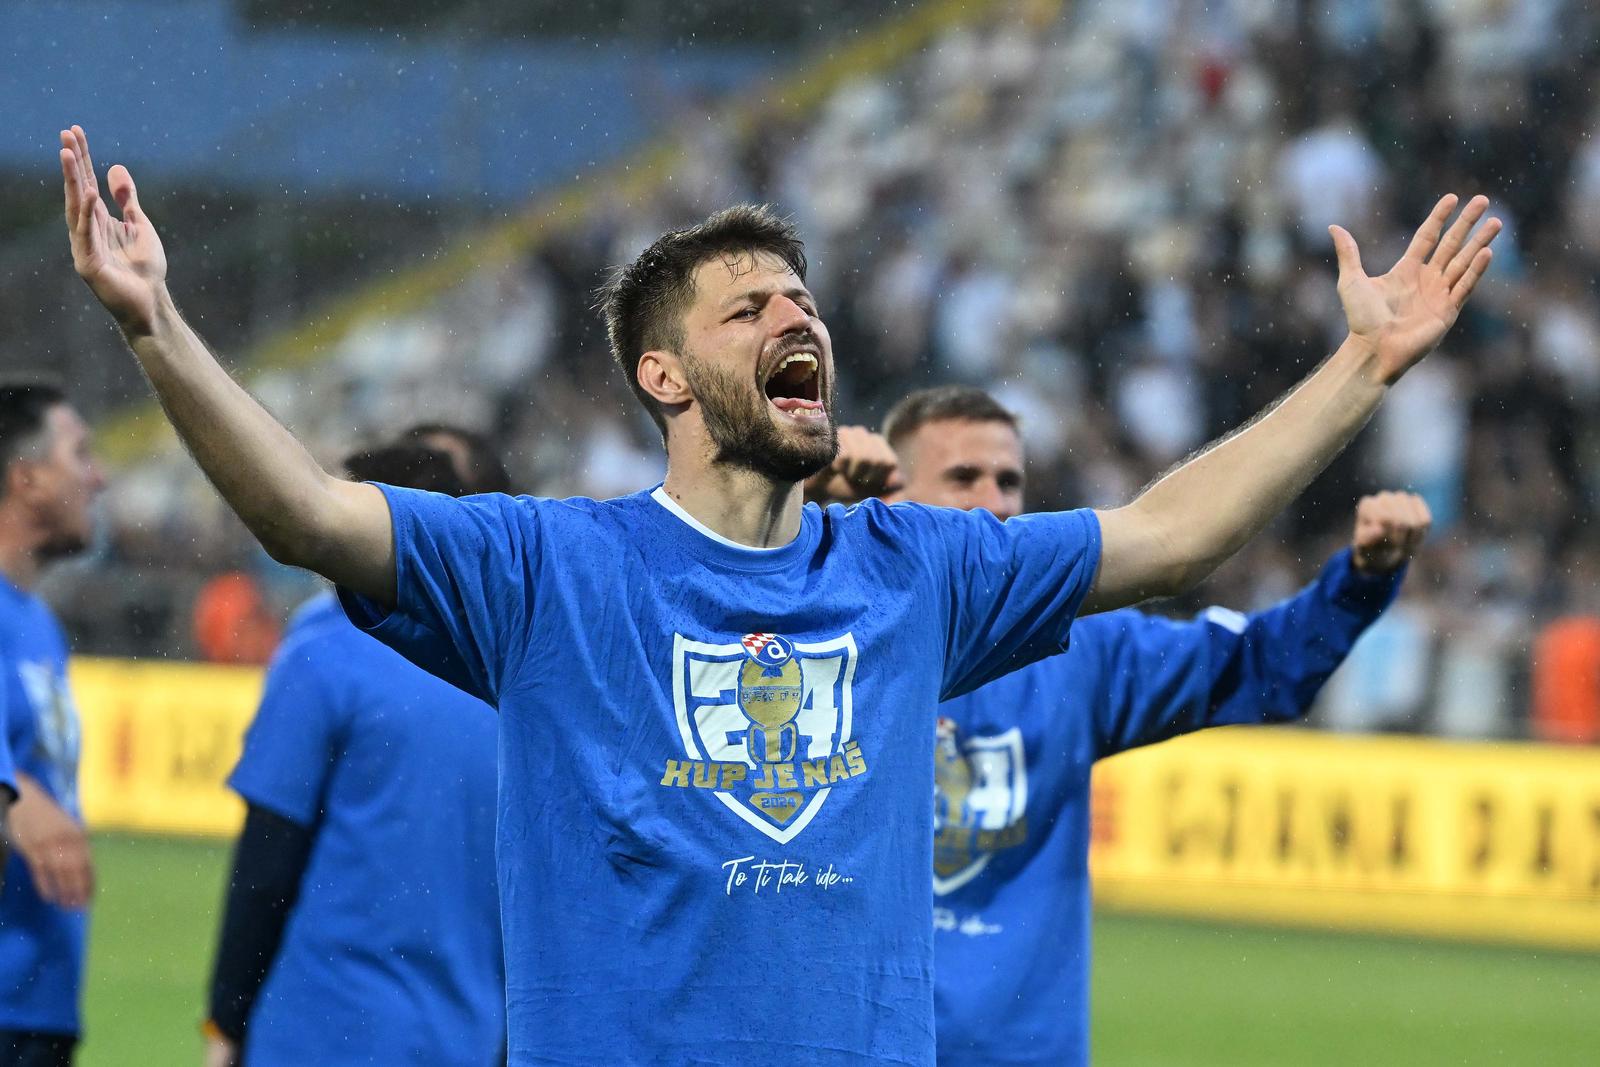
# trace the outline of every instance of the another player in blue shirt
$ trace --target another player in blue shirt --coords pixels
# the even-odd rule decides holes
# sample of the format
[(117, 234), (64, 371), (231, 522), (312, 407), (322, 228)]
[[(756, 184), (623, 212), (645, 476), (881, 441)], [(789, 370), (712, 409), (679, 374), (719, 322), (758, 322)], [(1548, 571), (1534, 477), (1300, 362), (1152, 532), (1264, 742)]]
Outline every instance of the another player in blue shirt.
[[(351, 626), (331, 593), (314, 598), (298, 612), (267, 673), (265, 694), (229, 784), (247, 801), (246, 821), (238, 842), (213, 976), (209, 1024), (208, 1067), (387, 1064), (497, 1064), (504, 1044), (504, 977), (493, 861), (497, 723), (492, 708), (406, 662), (397, 653)], [(459, 496), (468, 492), (467, 473), (504, 483), (504, 470), (483, 439), (443, 425), (405, 438), (451, 447), (457, 457), (411, 442), (354, 454), (345, 463), (351, 476)]]
[[(1215, 608), (1185, 623), (1123, 610), (1079, 620), (1067, 650), (942, 705), (939, 727), (934, 865), (938, 1059), (942, 1065), (1086, 1064), (1089, 1051), (1090, 888), (1088, 874), (1090, 770), (1099, 758), (1210, 726), (1283, 721), (1305, 715), (1323, 682), (1396, 595), (1407, 561), (1429, 529), (1428, 508), (1416, 495), (1384, 493), (1361, 500), (1351, 548), (1335, 555), (1315, 582), (1293, 598), (1249, 617)], [(885, 428), (904, 486), (890, 498), (1015, 516), (1023, 512), (1024, 452), (1014, 417), (980, 389), (951, 387), (914, 393), (890, 412)]]
[(271, 554), (335, 579), (353, 617), (409, 658), (498, 706), (500, 713), (499, 865), (512, 1062), (794, 1064), (932, 1061), (932, 767), (937, 703), (1059, 650), (1080, 607), (1102, 610), (1191, 587), (1280, 511), (1368, 419), (1390, 384), (1440, 340), (1487, 264), (1494, 222), (1473, 230), (1488, 204), (1476, 199), (1446, 232), (1455, 198), (1442, 200), (1400, 265), (1378, 280), (1364, 275), (1349, 234), (1338, 231), (1350, 337), (1320, 369), (1269, 413), (1116, 510), (1027, 516), (1005, 523), (983, 514), (869, 502), (853, 507), (803, 507), (802, 483), (835, 456), (833, 355), (795, 231), (763, 209), (735, 207), (657, 241), (609, 285), (604, 306), (613, 353), (664, 436), (669, 475), (657, 490), (608, 501), (486, 497), (461, 499), (333, 479), (226, 374), (179, 315), (164, 286), (165, 255), (122, 167), (109, 174), (122, 221), (101, 202), (82, 130), (63, 131), (61, 155), (75, 265), (115, 318), (195, 458)]
[(52, 612), (31, 590), (47, 563), (80, 552), (90, 543), (92, 502), (104, 483), (90, 446), (89, 431), (60, 389), (41, 383), (0, 383), (0, 684), (4, 689), (6, 743), (14, 763), (18, 797), (9, 814), (10, 854), (0, 895), (0, 1067), (69, 1064), (80, 1032), (79, 1006), (87, 936), (87, 909), (93, 889), (93, 866), (78, 804), (79, 719), (67, 682), (68, 643)]
[(7, 819), (11, 805), (17, 795), (15, 775), (8, 742), (3, 691), (0, 691), (0, 889), (3, 889), (5, 868), (8, 850), (7, 841)]

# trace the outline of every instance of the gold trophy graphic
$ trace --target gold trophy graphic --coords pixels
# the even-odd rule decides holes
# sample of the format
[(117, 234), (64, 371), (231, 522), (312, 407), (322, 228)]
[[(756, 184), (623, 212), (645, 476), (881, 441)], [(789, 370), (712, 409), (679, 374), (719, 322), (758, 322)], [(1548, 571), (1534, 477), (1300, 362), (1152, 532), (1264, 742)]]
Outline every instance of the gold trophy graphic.
[(757, 763), (771, 763), (795, 760), (799, 755), (799, 733), (794, 721), (802, 704), (802, 682), (799, 662), (791, 656), (778, 663), (764, 662), (754, 657), (748, 658), (740, 667), (738, 698), (739, 707), (751, 723), (746, 733), (747, 750)]
[(791, 643), (777, 634), (747, 634), (742, 640), (747, 658), (739, 666), (737, 704), (750, 725), (743, 731), (730, 731), (729, 742), (744, 740), (749, 757), (759, 770), (751, 780), (756, 789), (749, 797), (750, 805), (780, 826), (788, 824), (801, 810), (805, 799), (796, 785), (792, 763), (802, 757), (802, 743), (810, 740), (801, 735), (795, 721), (803, 705), (803, 675)]
[(956, 723), (942, 716), (936, 723), (935, 771), (935, 838), (934, 863), (936, 874), (947, 878), (974, 861), (974, 815), (968, 802), (975, 785), (972, 767), (960, 743)]

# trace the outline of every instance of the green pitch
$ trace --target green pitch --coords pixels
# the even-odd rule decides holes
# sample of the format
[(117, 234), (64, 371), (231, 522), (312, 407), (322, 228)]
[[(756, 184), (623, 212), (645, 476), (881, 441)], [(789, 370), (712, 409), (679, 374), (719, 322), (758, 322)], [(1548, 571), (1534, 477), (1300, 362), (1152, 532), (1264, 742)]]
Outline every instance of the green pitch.
[[(1096, 919), (1095, 1064), (1104, 1065), (1456, 1064), (1592, 1064), (1600, 1044), (1600, 960), (1588, 956), (1237, 927), (1104, 915)], [(199, 1033), (228, 852), (223, 844), (101, 834), (95, 841), (100, 890), (93, 925), (83, 1067), (199, 1063)]]
[(1592, 956), (1340, 934), (1224, 926), (1101, 914), (1095, 919), (1094, 1046), (1096, 1065), (1233, 1065), (1328, 1065), (1594, 1065), (1600, 1044), (1600, 960)]

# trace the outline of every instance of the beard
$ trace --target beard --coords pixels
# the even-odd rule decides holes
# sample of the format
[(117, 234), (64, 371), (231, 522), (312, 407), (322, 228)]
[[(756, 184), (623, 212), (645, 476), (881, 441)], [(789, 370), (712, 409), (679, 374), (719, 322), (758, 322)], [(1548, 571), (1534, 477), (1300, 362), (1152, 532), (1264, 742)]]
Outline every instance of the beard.
[(46, 561), (55, 561), (80, 554), (90, 547), (91, 540), (89, 535), (75, 531), (56, 531), (37, 548), (38, 557)]
[(775, 482), (800, 482), (832, 464), (838, 450), (837, 430), (834, 418), (834, 388), (830, 377), (824, 398), (824, 421), (814, 430), (802, 427), (785, 428), (775, 423), (769, 411), (768, 399), (748, 382), (694, 357), (683, 360), (687, 377), (702, 410), (703, 420), (716, 451), (715, 462), (746, 469)]

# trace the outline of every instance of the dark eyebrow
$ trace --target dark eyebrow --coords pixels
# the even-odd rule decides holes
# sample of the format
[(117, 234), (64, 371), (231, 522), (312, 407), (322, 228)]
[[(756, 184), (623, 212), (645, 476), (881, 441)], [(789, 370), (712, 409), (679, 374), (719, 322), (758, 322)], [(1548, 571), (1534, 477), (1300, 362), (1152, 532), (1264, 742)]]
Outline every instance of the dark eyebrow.
[(746, 302), (754, 302), (763, 303), (774, 295), (782, 295), (798, 302), (802, 300), (814, 305), (815, 300), (811, 293), (803, 287), (790, 287), (776, 294), (771, 290), (759, 288), (732, 295), (724, 299), (719, 306), (725, 309)]

